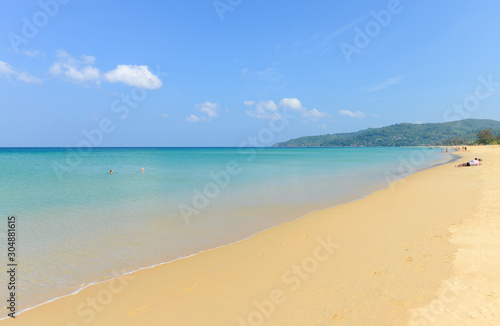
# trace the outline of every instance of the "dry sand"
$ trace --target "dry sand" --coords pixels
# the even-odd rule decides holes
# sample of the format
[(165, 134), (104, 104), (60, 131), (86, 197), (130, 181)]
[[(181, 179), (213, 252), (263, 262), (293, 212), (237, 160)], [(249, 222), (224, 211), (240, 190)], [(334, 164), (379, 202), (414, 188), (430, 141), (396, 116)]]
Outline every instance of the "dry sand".
[(247, 240), (132, 274), (87, 288), (75, 295), (71, 295), (20, 314), (16, 319), (2, 320), (0, 325), (159, 325), (192, 326), (319, 325), (500, 325), (500, 214), (498, 176), (500, 172), (500, 147), (471, 147), (469, 152), (462, 153), (464, 162), (478, 155), (486, 160), (482, 167), (455, 168), (450, 164), (417, 173), (363, 199), (355, 202), (315, 212), (297, 220), (263, 232)]
[[(458, 247), (453, 264), (453, 274), (442, 283), (435, 299), (425, 306), (412, 310), (410, 325), (500, 325), (500, 249), (500, 185), (500, 163), (499, 159), (500, 147), (486, 146), (488, 147), (474, 147), (473, 152), (478, 156), (484, 159), (486, 163), (480, 170), (478, 182), (481, 186), (480, 192), (481, 196), (478, 208), (474, 214), (457, 225), (450, 227), (451, 237), (450, 242)], [(467, 173), (475, 173), (475, 171), (465, 168)]]

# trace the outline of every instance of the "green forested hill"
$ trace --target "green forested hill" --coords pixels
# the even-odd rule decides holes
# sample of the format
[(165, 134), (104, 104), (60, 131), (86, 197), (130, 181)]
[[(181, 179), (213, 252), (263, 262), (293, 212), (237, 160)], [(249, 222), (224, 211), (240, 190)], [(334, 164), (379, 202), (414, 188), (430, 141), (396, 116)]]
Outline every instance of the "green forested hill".
[(380, 128), (371, 128), (351, 133), (342, 133), (303, 137), (275, 144), (274, 147), (314, 147), (373, 146), (395, 146), (446, 145), (467, 144), (475, 141), (479, 130), (486, 129), (490, 129), (497, 135), (500, 131), (500, 121), (481, 119), (467, 119), (463, 120), (443, 123), (432, 123), (418, 124), (402, 123)]

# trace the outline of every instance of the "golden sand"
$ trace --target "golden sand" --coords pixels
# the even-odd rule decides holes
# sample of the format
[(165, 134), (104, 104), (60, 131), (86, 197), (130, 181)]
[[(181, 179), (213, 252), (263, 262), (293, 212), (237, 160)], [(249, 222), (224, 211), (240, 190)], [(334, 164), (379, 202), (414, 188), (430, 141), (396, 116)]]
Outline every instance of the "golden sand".
[(15, 319), (3, 320), (0, 325), (159, 325), (192, 326), (319, 325), (500, 325), (500, 184), (500, 147), (474, 147), (462, 154), (465, 162), (478, 155), (484, 159), (484, 166), (456, 168), (451, 163), (415, 174), (361, 200), (312, 213), (304, 217), (258, 234), (249, 239), (167, 264), (139, 271), (114, 280), (89, 287), (74, 295), (68, 296), (20, 314)]

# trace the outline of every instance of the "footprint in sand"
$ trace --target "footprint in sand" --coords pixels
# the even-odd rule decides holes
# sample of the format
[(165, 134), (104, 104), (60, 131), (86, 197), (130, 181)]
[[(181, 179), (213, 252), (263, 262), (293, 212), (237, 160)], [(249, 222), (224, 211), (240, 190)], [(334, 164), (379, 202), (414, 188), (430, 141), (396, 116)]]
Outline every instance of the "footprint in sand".
[(373, 272), (374, 275), (381, 275), (387, 272), (387, 271), (388, 270), (385, 269), (381, 270)]
[(300, 237), (302, 238), (307, 238), (308, 236), (308, 234), (305, 234)]
[(282, 247), (286, 245), (286, 243), (280, 243), (282, 244), (278, 244), (277, 247)]
[(344, 312), (336, 314), (333, 315), (332, 318), (334, 321), (334, 322), (342, 320), (344, 317), (346, 315), (351, 313), (351, 310), (347, 309), (348, 310), (344, 310)]
[(193, 286), (184, 289), (185, 292), (191, 291), (199, 285), (197, 282), (196, 284), (192, 285)]
[(144, 311), (150, 307), (148, 306), (144, 306), (142, 307), (141, 307), (137, 309), (133, 310), (129, 312), (128, 316), (132, 316), (140, 313)]
[(494, 300), (498, 298), (498, 295), (496, 293), (492, 292), (490, 294), (486, 295), (486, 298), (490, 300)]
[(414, 260), (412, 258), (408, 256), (407, 258), (406, 256), (405, 262), (411, 262)]
[(403, 306), (405, 305), (405, 301), (402, 299), (400, 299), (390, 298), (389, 304), (392, 306)]

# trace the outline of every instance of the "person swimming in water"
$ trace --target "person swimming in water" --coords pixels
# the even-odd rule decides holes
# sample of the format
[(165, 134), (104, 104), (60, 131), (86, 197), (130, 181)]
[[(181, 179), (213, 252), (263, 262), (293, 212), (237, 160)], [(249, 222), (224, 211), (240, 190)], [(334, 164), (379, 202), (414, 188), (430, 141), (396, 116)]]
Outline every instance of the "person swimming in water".
[(109, 173), (112, 174), (113, 174), (113, 170), (111, 168)]

